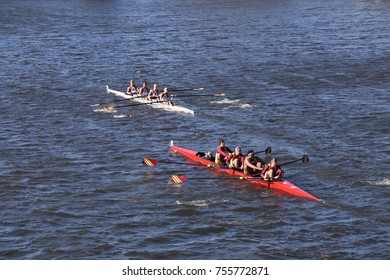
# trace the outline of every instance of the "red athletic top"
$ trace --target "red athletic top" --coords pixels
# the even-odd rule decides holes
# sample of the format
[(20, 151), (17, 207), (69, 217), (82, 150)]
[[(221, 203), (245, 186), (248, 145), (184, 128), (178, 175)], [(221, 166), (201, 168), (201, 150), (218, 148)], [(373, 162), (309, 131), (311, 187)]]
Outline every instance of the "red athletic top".
[(232, 152), (229, 148), (225, 147), (218, 147), (216, 151), (216, 153), (218, 153), (222, 155), (223, 157), (227, 157), (230, 156), (226, 153), (232, 153)]
[[(275, 169), (276, 170), (275, 175), (279, 175), (280, 178), (283, 174), (283, 171), (279, 165), (277, 165)], [(269, 164), (266, 164), (263, 169), (261, 175), (262, 178), (264, 178), (266, 172), (269, 170), (270, 166)]]

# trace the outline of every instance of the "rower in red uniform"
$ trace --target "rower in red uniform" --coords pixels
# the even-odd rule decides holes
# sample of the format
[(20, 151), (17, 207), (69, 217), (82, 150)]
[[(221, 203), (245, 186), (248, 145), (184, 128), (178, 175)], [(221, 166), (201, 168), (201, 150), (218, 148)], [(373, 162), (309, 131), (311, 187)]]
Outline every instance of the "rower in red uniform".
[(130, 80), (130, 85), (127, 89), (127, 94), (130, 95), (134, 95), (138, 94), (138, 88), (135, 84), (133, 80)]
[(261, 167), (266, 164), (265, 163), (262, 159), (255, 155), (253, 150), (249, 150), (248, 153), (247, 157), (245, 158), (244, 165), (244, 172), (246, 175), (255, 176), (260, 176), (260, 174), (263, 168)]
[(241, 148), (240, 147), (236, 147), (234, 152), (230, 154), (227, 160), (229, 161), (229, 168), (232, 169), (243, 170), (245, 158), (241, 152)]
[(280, 180), (283, 176), (284, 173), (280, 166), (280, 165), (277, 164), (277, 160), (276, 158), (272, 158), (270, 164), (265, 165), (261, 174), (261, 176), (264, 180), (268, 181), (275, 180)]
[(151, 100), (159, 99), (158, 98), (159, 96), (158, 83), (154, 83), (153, 86), (153, 87), (150, 91), (148, 95), (148, 99)]
[(229, 156), (230, 153), (232, 153), (232, 150), (225, 146), (225, 141), (222, 139), (219, 140), (219, 145), (216, 150), (215, 160), (215, 164), (216, 163), (220, 165), (224, 164), (229, 165), (228, 161), (227, 160)]
[(147, 97), (149, 93), (149, 90), (147, 86), (147, 81), (144, 81), (142, 87), (139, 89), (138, 96), (143, 97)]

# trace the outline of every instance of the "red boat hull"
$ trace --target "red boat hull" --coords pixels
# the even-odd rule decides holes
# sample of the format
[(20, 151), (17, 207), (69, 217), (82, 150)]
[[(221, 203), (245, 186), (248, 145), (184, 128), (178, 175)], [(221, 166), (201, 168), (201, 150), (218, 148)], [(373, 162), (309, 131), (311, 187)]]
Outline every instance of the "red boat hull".
[[(303, 190), (286, 180), (271, 182), (264, 181), (263, 179), (249, 176), (239, 171), (227, 168), (216, 166), (215, 170), (219, 172), (231, 175), (241, 177), (245, 177), (252, 184), (256, 186), (262, 187), (269, 188), (276, 191), (294, 196), (306, 198), (318, 201), (319, 199)], [(212, 164), (210, 160), (197, 156), (197, 151), (192, 150), (171, 145), (170, 147), (171, 151), (179, 153), (191, 160), (200, 163), (204, 164), (206, 166)]]

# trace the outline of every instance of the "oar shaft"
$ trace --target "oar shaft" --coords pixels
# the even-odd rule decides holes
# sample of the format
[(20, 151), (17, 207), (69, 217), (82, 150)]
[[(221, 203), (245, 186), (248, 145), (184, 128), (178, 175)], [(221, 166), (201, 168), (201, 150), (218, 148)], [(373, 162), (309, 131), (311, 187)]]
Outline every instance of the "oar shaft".
[(267, 154), (273, 153), (272, 152), (272, 148), (271, 147), (267, 147), (265, 150), (261, 151), (254, 152), (254, 154), (260, 153), (264, 153), (263, 152)]
[(260, 177), (248, 177), (244, 176), (238, 177), (186, 177), (182, 176), (181, 177), (186, 179), (184, 180), (264, 180)]
[(100, 103), (95, 104), (92, 106), (100, 106), (107, 105), (112, 103), (123, 102), (130, 100), (131, 100), (135, 97), (131, 98), (125, 99), (114, 100), (110, 102)]
[(177, 92), (192, 91), (200, 91), (205, 89), (203, 88), (193, 88), (189, 89), (170, 89), (171, 92)]
[(114, 100), (110, 102), (99, 103), (91, 105), (92, 106), (98, 106), (107, 105), (112, 103), (123, 102), (134, 99), (140, 96), (133, 96), (129, 95), (129, 98), (120, 99), (116, 100)]
[(130, 107), (135, 106), (147, 105), (157, 103), (167, 102), (165, 101), (152, 101), (150, 102), (142, 103), (132, 104), (124, 105), (116, 106), (112, 106), (112, 108)]
[[(206, 167), (204, 166), (211, 167), (215, 165), (211, 163), (207, 165), (202, 164), (186, 163), (185, 164), (186, 165), (197, 166), (201, 166)], [(182, 163), (177, 162), (163, 161), (158, 161), (159, 163), (172, 164), (181, 165), (185, 165)]]
[[(184, 164), (182, 163), (170, 161), (160, 161), (158, 160), (145, 157), (142, 162), (146, 165), (149, 166), (155, 166), (159, 163), (171, 164), (182, 165)], [(214, 168), (216, 166), (211, 161), (210, 164), (205, 165), (205, 164), (187, 163), (186, 164), (186, 165), (201, 166), (206, 166), (210, 168)]]
[(181, 98), (190, 97), (203, 97), (207, 96), (210, 97), (217, 96), (215, 97), (225, 96), (224, 92), (219, 94), (203, 94), (195, 95), (197, 94), (185, 95), (171, 95), (171, 97), (177, 97)]
[(308, 155), (304, 155), (302, 158), (288, 162), (280, 164), (281, 166), (284, 165), (285, 165), (301, 161), (304, 163), (307, 163), (309, 161), (309, 157)]
[(129, 98), (122, 99), (114, 100), (111, 102), (110, 103), (124, 102), (130, 100), (137, 98), (139, 96), (132, 96)]
[(294, 160), (289, 162), (278, 164), (282, 166), (283, 165), (285, 165), (297, 162), (302, 161), (302, 159), (297, 159), (299, 160)]

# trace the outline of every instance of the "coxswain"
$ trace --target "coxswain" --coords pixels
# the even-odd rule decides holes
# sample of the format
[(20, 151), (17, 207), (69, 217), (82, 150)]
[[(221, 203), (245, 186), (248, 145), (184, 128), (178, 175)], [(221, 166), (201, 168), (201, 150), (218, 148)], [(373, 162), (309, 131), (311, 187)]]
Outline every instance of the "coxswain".
[(150, 91), (148, 95), (148, 99), (150, 100), (154, 100), (158, 99), (159, 96), (158, 83), (155, 83), (154, 82), (153, 87)]
[(148, 96), (149, 92), (149, 90), (147, 86), (147, 81), (144, 81), (142, 87), (139, 89), (138, 96), (143, 97), (147, 98), (146, 97)]
[(255, 176), (260, 176), (260, 174), (263, 168), (261, 167), (266, 164), (265, 163), (262, 159), (255, 155), (253, 150), (249, 150), (247, 154), (247, 156), (244, 161), (244, 172), (246, 175)]
[(265, 165), (261, 174), (261, 176), (264, 180), (268, 181), (279, 180), (281, 179), (284, 173), (280, 166), (280, 165), (277, 164), (277, 160), (276, 158), (272, 158), (270, 164)]
[(134, 80), (130, 80), (130, 84), (128, 88), (127, 89), (127, 94), (130, 95), (134, 95), (138, 94), (138, 87), (135, 85)]
[(159, 96), (159, 100), (166, 104), (168, 104), (172, 106), (173, 104), (171, 100), (169, 100), (169, 96), (168, 89), (166, 88), (163, 89), (165, 90), (161, 92)]
[(228, 160), (229, 164), (229, 168), (237, 170), (243, 170), (245, 158), (241, 152), (241, 148), (240, 147), (236, 147), (233, 153), (230, 154), (227, 160)]
[(233, 152), (232, 150), (225, 146), (225, 142), (223, 139), (219, 139), (219, 144), (216, 150), (215, 159), (215, 163), (216, 163), (220, 165), (224, 164), (229, 165), (228, 161), (227, 160), (229, 156), (229, 154)]

